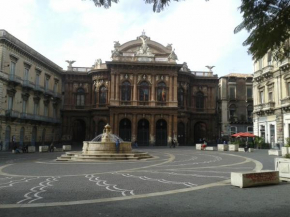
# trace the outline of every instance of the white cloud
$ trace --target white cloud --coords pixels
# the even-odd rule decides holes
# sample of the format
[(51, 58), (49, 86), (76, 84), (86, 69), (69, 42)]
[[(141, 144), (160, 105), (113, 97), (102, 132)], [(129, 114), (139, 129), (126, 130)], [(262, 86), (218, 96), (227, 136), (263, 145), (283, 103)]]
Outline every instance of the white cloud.
[[(20, 1), (0, 0), (0, 4), (4, 7), (4, 13), (0, 13), (0, 28), (3, 28), (59, 65), (66, 69), (65, 59), (71, 59), (76, 60), (75, 66), (91, 66), (96, 58), (100, 58), (104, 61), (109, 61), (114, 41), (126, 42), (137, 38), (144, 29), (151, 39), (165, 45), (172, 42), (181, 63), (187, 62), (191, 70), (207, 70), (204, 65), (217, 65), (214, 72), (223, 75), (232, 70), (236, 72), (251, 73), (251, 63), (250, 58), (246, 53), (246, 49), (241, 45), (247, 34), (241, 33), (237, 35), (232, 34), (234, 27), (239, 24), (241, 18), (237, 10), (239, 2), (230, 0), (209, 1), (199, 0), (193, 0), (182, 1), (177, 3), (173, 1), (162, 13), (152, 13), (152, 5), (146, 5), (143, 0), (123, 0), (108, 9), (95, 7), (93, 2), (89, 0), (51, 0), (47, 1), (25, 0)], [(15, 10), (11, 15), (11, 8)]]

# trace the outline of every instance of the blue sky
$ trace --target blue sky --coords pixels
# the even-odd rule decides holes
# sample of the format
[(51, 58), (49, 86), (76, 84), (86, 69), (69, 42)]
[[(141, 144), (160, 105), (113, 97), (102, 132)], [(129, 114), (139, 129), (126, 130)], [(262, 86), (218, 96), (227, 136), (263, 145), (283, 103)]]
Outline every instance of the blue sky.
[(240, 0), (211, 0), (207, 2), (203, 0), (187, 0), (176, 3), (172, 2), (162, 13), (152, 13), (152, 5), (145, 4), (143, 0), (122, 0), (117, 4), (113, 4), (110, 9), (99, 8), (95, 7), (93, 1), (87, 0), (0, 0), (1, 9), (0, 18), (0, 29), (4, 29), (66, 70), (67, 64), (64, 60), (76, 60), (75, 66), (82, 66), (89, 67), (94, 64), (95, 60), (100, 58), (104, 61), (110, 61), (111, 50), (113, 50), (113, 41), (119, 41), (121, 44), (134, 39), (142, 33), (143, 29), (151, 39), (165, 45), (172, 43), (180, 63), (186, 62), (192, 71), (207, 71), (206, 65), (212, 65), (216, 66), (212, 71), (220, 76), (231, 73), (244, 73), (249, 74), (253, 73), (253, 64), (251, 58), (247, 53), (247, 48), (242, 46), (242, 42), (247, 38), (248, 33), (244, 31), (238, 34), (233, 33), (234, 28), (243, 20), (238, 10)]

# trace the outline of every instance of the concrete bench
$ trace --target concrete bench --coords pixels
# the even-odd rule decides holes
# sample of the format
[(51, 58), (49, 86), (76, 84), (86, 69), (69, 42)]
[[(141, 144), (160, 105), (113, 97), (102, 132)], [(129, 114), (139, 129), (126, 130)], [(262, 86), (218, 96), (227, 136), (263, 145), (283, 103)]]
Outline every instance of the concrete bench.
[(71, 151), (71, 145), (63, 145), (62, 147), (63, 151)]
[(239, 147), (239, 145), (237, 144), (229, 144), (229, 151), (238, 151)]
[[(238, 151), (241, 152), (245, 152), (245, 149), (243, 148), (238, 148)], [(248, 152), (253, 152), (254, 151), (253, 148), (248, 148)]]
[(35, 146), (28, 146), (28, 153), (34, 153), (36, 151)]
[(48, 152), (49, 147), (47, 146), (39, 146), (39, 152)]
[(281, 151), (279, 150), (271, 149), (269, 150), (268, 151), (268, 155), (282, 156), (281, 155)]
[(279, 172), (277, 171), (260, 171), (258, 172), (232, 172), (231, 175), (231, 183), (233, 186), (237, 186), (241, 188), (257, 186), (269, 185), (274, 184), (279, 184)]
[(58, 148), (54, 147), (54, 152), (63, 152), (63, 148)]
[(218, 151), (228, 151), (228, 145), (226, 144), (218, 144)]
[(216, 151), (218, 149), (215, 147), (206, 147), (205, 150), (208, 151)]
[(290, 159), (284, 158), (275, 158), (275, 170), (280, 172), (279, 173), (280, 178), (285, 178), (290, 179)]
[(196, 144), (196, 150), (203, 150), (201, 148), (203, 144)]

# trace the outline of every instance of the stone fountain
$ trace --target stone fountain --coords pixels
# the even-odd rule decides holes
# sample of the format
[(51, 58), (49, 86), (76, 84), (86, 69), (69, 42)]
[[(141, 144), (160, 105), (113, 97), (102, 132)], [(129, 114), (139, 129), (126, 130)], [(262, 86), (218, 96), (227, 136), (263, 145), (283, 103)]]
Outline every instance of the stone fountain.
[[(94, 138), (92, 141), (84, 141), (83, 144), (82, 152), (68, 152), (60, 157), (57, 158), (57, 161), (89, 161), (110, 160), (134, 160), (142, 159), (151, 158), (152, 156), (145, 152), (133, 151), (132, 150), (131, 142), (126, 142), (117, 136), (111, 133), (111, 128), (108, 123), (104, 128), (103, 133)], [(116, 143), (118, 139), (120, 143), (119, 151), (117, 154)]]

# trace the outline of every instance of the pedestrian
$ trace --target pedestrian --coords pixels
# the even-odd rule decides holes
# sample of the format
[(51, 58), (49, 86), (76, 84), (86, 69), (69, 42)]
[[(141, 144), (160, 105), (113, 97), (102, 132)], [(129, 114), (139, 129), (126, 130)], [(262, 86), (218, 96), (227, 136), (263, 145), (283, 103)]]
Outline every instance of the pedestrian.
[(248, 142), (247, 140), (244, 148), (245, 153), (246, 152), (248, 152), (249, 146), (248, 147)]
[(172, 141), (172, 145), (174, 149), (176, 146), (176, 142), (174, 138)]
[(135, 139), (134, 146), (136, 148), (138, 148), (138, 145), (136, 140)]
[(49, 149), (50, 152), (54, 152), (54, 142), (52, 140), (52, 144), (51, 142)]
[(117, 139), (116, 142), (116, 153), (119, 153), (120, 143), (119, 139)]
[(28, 151), (28, 145), (26, 144), (24, 144), (22, 148), (22, 152), (25, 153), (29, 152)]

